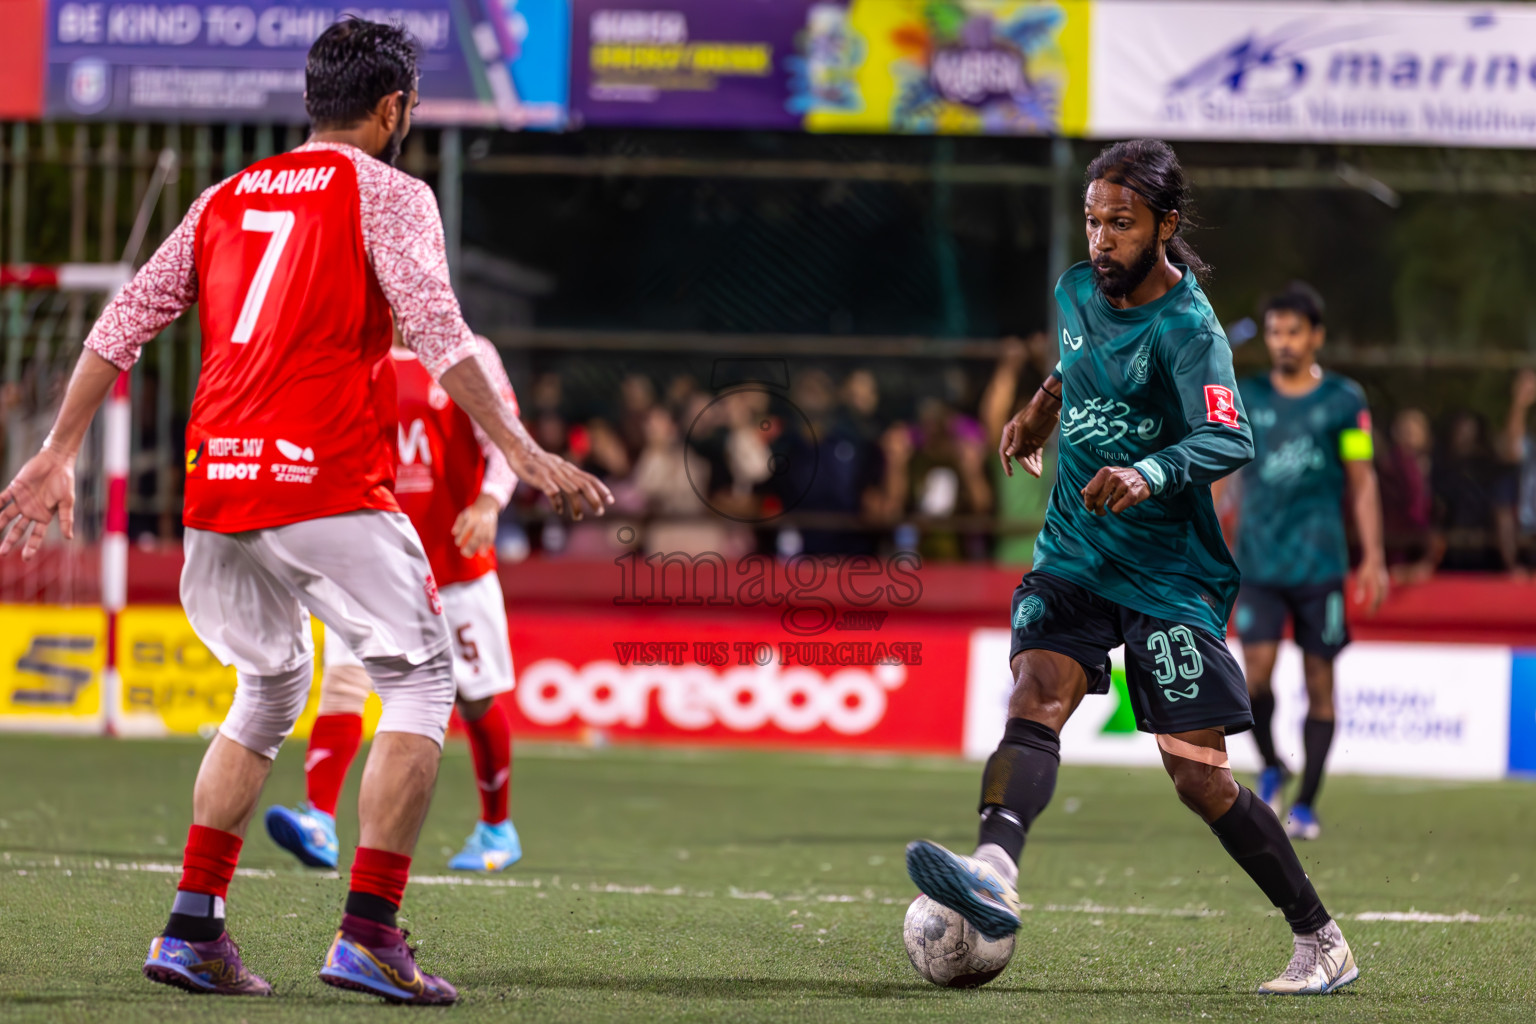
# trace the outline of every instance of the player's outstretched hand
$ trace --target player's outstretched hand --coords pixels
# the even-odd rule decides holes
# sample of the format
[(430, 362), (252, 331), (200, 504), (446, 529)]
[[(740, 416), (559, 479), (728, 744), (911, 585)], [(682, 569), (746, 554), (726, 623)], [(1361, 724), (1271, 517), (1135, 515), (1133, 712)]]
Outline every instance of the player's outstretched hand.
[(568, 508), (571, 519), (580, 521), (584, 516), (583, 505), (599, 516), (603, 515), (607, 506), (613, 504), (615, 499), (610, 491), (599, 479), (560, 457), (539, 449), (512, 463), (512, 468), (522, 480), (546, 495), (557, 513), (565, 514)]
[(1103, 467), (1081, 491), (1087, 510), (1098, 515), (1109, 513), (1118, 514), (1139, 503), (1151, 496), (1150, 486), (1138, 470), (1128, 467)]
[(64, 537), (73, 540), (73, 518), (75, 481), (73, 460), (49, 448), (45, 448), (23, 466), (9, 486), (0, 493), (0, 555), (6, 555), (21, 543), (23, 560), (32, 560), (41, 546), (51, 521), (57, 514)]
[(459, 513), (452, 527), (453, 540), (459, 551), (466, 558), (472, 558), (489, 548), (494, 543), (500, 506), (494, 497), (482, 493), (474, 502)]
[[(1059, 420), (1060, 401), (1042, 391), (1004, 426), (999, 445), (999, 454), (1005, 474), (1011, 477), (1013, 473), (1013, 461), (1017, 461), (1022, 468), (1033, 477), (1040, 477), (1043, 470), (1043, 447), (1056, 427)], [(1048, 395), (1043, 401), (1041, 395)]]
[(1387, 596), (1390, 584), (1389, 571), (1384, 563), (1367, 560), (1362, 562), (1357, 573), (1355, 600), (1366, 607), (1368, 613), (1374, 615), (1379, 609)]

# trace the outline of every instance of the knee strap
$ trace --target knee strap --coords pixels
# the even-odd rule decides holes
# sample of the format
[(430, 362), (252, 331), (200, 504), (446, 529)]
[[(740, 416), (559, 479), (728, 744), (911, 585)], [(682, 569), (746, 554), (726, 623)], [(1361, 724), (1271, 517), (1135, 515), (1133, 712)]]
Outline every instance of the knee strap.
[(312, 662), (308, 661), (289, 673), (261, 676), (238, 673), (235, 695), (220, 731), (227, 738), (262, 756), (274, 758), (307, 704), (313, 677)]
[(400, 732), (426, 736), (441, 746), (453, 708), (456, 694), (452, 673), (452, 654), (446, 649), (421, 664), (413, 665), (401, 659), (369, 659), (366, 664), (375, 692), (379, 695), (383, 709), (376, 732)]

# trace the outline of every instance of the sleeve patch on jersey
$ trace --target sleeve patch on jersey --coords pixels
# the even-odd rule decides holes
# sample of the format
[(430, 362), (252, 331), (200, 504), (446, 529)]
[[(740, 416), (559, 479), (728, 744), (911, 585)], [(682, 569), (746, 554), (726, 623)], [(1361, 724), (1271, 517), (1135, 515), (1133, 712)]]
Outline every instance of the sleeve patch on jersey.
[(1232, 390), (1222, 385), (1206, 385), (1204, 391), (1207, 408), (1207, 421), (1233, 428), (1240, 428), (1239, 416)]
[(1369, 434), (1372, 430), (1372, 420), (1369, 410), (1362, 408), (1358, 413), (1356, 419), (1356, 425), (1359, 430)]
[(1350, 428), (1341, 432), (1339, 441), (1340, 458), (1345, 461), (1368, 461), (1372, 459), (1374, 454), (1374, 448), (1372, 436), (1368, 430)]

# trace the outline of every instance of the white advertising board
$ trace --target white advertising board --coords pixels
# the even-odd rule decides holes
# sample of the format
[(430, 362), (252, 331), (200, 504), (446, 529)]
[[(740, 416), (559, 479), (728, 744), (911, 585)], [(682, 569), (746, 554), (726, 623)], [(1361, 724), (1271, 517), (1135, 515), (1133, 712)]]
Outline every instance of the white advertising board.
[(1098, 0), (1093, 9), (1089, 135), (1115, 138), (1143, 136), (1280, 141), (1327, 140), (1401, 144), (1528, 147), (1536, 144), (1536, 7), (1524, 4), (1397, 3), (1157, 2)]
[[(1337, 728), (1328, 767), (1334, 773), (1456, 778), (1502, 778), (1508, 767), (1511, 653), (1506, 647), (1452, 644), (1397, 644), (1361, 642), (1348, 647), (1336, 663)], [(972, 632), (964, 738), (965, 756), (982, 760), (994, 750), (1005, 726), (1011, 681), (1008, 666), (1009, 632), (1003, 629), (985, 629)], [(1062, 732), (1062, 759), (1065, 764), (1159, 765), (1160, 755), (1152, 736), (1128, 730), (1118, 694), (1087, 697)], [(1301, 730), (1306, 709), (1301, 653), (1288, 641), (1282, 644), (1273, 679), (1276, 701), (1275, 732), (1278, 751), (1294, 770), (1302, 766)], [(1234, 768), (1254, 772), (1260, 765), (1251, 737), (1237, 735), (1229, 742)], [(1117, 668), (1122, 664), (1119, 650), (1111, 655)]]

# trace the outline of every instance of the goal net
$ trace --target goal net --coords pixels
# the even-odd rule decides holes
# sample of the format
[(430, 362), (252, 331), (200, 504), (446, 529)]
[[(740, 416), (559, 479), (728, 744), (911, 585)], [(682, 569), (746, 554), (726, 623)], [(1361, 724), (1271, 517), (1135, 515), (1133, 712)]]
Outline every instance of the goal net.
[[(57, 265), (0, 265), (0, 480), (7, 485), (27, 459), (37, 452), (48, 434), (85, 337), (105, 303), (130, 278), (131, 270), (123, 264), (65, 264)], [(127, 442), (127, 405), (119, 399), (109, 404), (106, 415), (96, 417), (78, 461), (74, 541), (65, 541), (56, 523), (50, 527), (40, 556), (27, 563), (14, 555), (0, 560), (0, 602), (13, 604), (94, 605), (102, 603), (102, 548), (110, 491), (104, 452), (107, 423), (115, 415)]]

